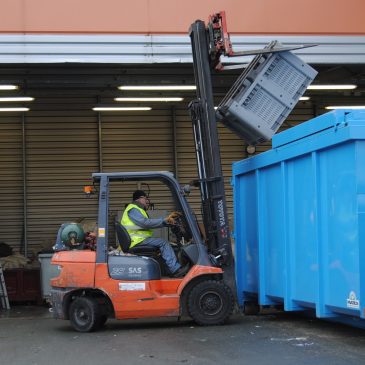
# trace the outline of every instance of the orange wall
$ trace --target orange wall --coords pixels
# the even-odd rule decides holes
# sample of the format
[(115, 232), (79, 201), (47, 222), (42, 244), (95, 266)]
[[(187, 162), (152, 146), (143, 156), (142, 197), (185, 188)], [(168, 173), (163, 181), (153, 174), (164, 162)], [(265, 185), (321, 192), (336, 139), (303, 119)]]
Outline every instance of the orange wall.
[(227, 15), (228, 29), (230, 33), (263, 34), (352, 34), (365, 35), (365, 0), (219, 0), (76, 0), (0, 0), (0, 33), (129, 33), (148, 34), (177, 33), (186, 34), (190, 24), (197, 19), (207, 20), (209, 14), (222, 10), (226, 11)]

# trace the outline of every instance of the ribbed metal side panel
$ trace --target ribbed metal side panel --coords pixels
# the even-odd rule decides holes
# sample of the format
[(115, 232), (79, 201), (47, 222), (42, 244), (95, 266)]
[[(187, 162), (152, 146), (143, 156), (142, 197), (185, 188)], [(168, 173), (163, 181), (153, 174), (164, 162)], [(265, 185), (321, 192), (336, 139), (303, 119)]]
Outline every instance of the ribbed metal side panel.
[[(75, 98), (72, 105), (65, 102), (61, 98), (57, 100), (59, 108), (51, 101), (27, 113), (25, 118), (27, 195), (28, 239), (29, 252), (37, 252), (40, 248), (52, 246), (61, 223), (74, 221), (82, 218), (97, 219), (97, 195), (89, 199), (85, 198), (82, 191), (83, 186), (90, 183), (91, 172), (99, 171), (99, 157), (102, 159), (103, 171), (128, 171), (161, 170), (174, 172), (176, 165), (179, 182), (183, 185), (198, 177), (191, 121), (185, 106), (176, 108), (176, 142), (174, 146), (173, 120), (171, 108), (155, 108), (149, 112), (109, 113), (97, 114), (84, 106), (91, 101), (86, 98)], [(22, 116), (2, 116), (0, 118), (0, 205), (0, 240), (7, 242), (18, 248), (22, 240), (23, 212), (22, 143)], [(135, 183), (121, 183), (111, 185), (111, 199), (109, 216), (111, 220), (130, 202), (132, 192), (136, 189), (151, 190), (151, 198), (156, 210), (173, 210), (173, 204), (169, 191), (159, 183), (150, 182), (149, 186)], [(229, 215), (232, 223), (232, 190), (230, 185), (231, 162), (245, 158), (245, 143), (224, 127), (219, 126), (223, 172), (225, 177)], [(295, 125), (312, 117), (312, 107), (309, 102), (296, 108), (288, 119), (288, 123)], [(200, 195), (197, 188), (192, 193), (189, 199), (195, 212), (200, 216)], [(101, 128), (101, 144), (102, 150), (99, 156), (99, 119)], [(258, 146), (258, 152), (268, 149), (269, 145)]]
[[(120, 114), (103, 113), (102, 118), (103, 172), (133, 171), (168, 171), (173, 172), (174, 166), (173, 140), (171, 114), (170, 110), (156, 108), (150, 111), (134, 112), (127, 114)], [(110, 216), (118, 214), (131, 200), (133, 191), (139, 188), (147, 192), (150, 188), (151, 202), (155, 204), (155, 209), (164, 210), (170, 210), (174, 207), (169, 190), (160, 183), (148, 181), (148, 185), (137, 183), (122, 183), (116, 182), (111, 185)]]
[[(25, 35), (3, 34), (0, 37), (0, 63), (60, 63), (69, 62), (92, 63), (192, 63), (191, 47), (189, 37), (181, 35), (51, 35)], [(236, 51), (262, 48), (273, 40), (277, 40), (281, 43), (287, 45), (316, 44), (318, 47), (308, 48), (296, 52), (306, 63), (327, 64), (338, 64), (342, 63), (353, 64), (365, 62), (365, 36), (291, 36), (273, 35), (267, 36), (243, 35), (230, 37)], [(224, 59), (225, 62), (247, 62), (251, 58), (244, 58)]]
[(27, 148), (28, 229), (28, 243), (30, 249), (41, 246), (49, 246), (54, 241), (59, 227), (61, 223), (74, 221), (81, 218), (95, 218), (97, 211), (97, 204), (96, 199), (86, 199), (81, 191), (90, 177), (91, 172), (98, 171), (98, 131), (95, 113), (89, 112), (81, 112), (83, 106), (79, 105), (80, 110), (57, 112), (42, 111), (29, 113), (26, 120)]
[(22, 240), (23, 220), (23, 188), (22, 165), (22, 133), (21, 116), (7, 115), (2, 115), (0, 118), (0, 242), (3, 241), (17, 249), (20, 249)]

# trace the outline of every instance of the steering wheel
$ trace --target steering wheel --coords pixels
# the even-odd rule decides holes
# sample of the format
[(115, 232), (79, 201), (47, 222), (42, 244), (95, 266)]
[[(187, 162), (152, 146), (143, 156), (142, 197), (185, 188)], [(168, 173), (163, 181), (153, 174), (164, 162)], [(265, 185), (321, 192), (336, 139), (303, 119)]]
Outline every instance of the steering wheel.
[(189, 229), (187, 229), (188, 226), (183, 214), (182, 213), (179, 217), (175, 218), (175, 225), (171, 225), (170, 227), (172, 232), (176, 237), (178, 246), (181, 246), (181, 244), (183, 237), (185, 241), (188, 242), (192, 237)]

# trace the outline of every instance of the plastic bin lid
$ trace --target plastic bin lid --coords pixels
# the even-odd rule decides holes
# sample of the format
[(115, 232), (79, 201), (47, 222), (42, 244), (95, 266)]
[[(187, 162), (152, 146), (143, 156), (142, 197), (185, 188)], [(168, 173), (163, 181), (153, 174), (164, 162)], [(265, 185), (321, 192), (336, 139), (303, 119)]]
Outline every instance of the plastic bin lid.
[(38, 254), (38, 258), (49, 258), (53, 256), (54, 252), (52, 253), (44, 253)]
[(276, 135), (272, 139), (272, 147), (275, 148), (288, 144), (329, 129), (334, 128), (338, 125), (347, 121), (349, 113), (352, 118), (365, 120), (365, 111), (343, 110), (336, 110), (315, 118), (307, 122), (301, 124), (293, 128), (287, 130)]

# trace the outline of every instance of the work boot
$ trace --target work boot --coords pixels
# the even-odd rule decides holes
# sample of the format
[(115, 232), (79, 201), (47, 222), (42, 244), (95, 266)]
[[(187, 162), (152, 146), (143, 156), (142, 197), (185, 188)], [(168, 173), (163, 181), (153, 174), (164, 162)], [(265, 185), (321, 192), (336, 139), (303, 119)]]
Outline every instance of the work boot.
[(173, 276), (171, 277), (178, 278), (183, 277), (189, 270), (189, 265), (186, 265), (181, 267), (171, 275)]

